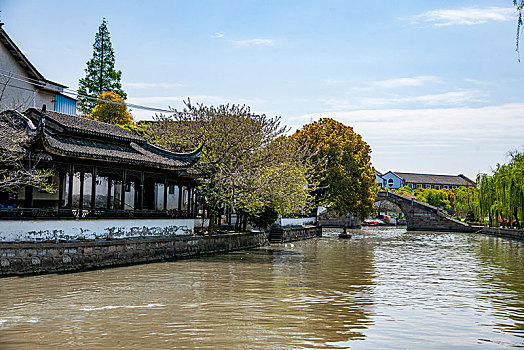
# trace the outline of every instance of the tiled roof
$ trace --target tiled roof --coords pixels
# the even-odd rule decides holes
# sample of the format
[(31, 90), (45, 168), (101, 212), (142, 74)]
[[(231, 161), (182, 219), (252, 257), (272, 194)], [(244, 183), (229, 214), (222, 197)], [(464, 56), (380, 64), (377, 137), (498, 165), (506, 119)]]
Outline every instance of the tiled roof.
[(7, 111), (0, 114), (0, 128), (1, 132), (0, 143), (0, 150), (18, 153), (25, 153), (26, 151), (23, 146), (30, 138), (30, 134), (35, 129), (33, 124), (27, 118), (17, 111)]
[[(175, 170), (186, 170), (200, 159), (201, 148), (189, 153), (174, 153), (146, 142), (146, 140), (114, 125), (54, 112), (43, 112), (33, 109), (24, 112), (28, 117), (17, 112), (10, 111), (0, 114), (0, 125), (2, 132), (0, 136), (0, 148), (12, 149), (17, 145), (16, 140), (20, 140), (20, 135), (26, 135), (24, 140), (28, 140), (30, 134), (41, 141), (46, 152), (55, 155), (75, 158), (88, 159)], [(6, 119), (12, 115), (18, 118)], [(17, 120), (14, 125), (12, 120)]]
[(474, 185), (474, 182), (462, 174), (458, 175), (447, 175), (425, 174), (408, 173), (398, 172), (392, 172), (399, 177), (404, 179), (405, 183), (424, 184), (433, 184), (453, 186), (469, 186)]
[(45, 147), (50, 153), (60, 155), (86, 159), (94, 159), (110, 161), (129, 164), (142, 165), (163, 168), (186, 168), (192, 165), (199, 158), (194, 154), (177, 155), (167, 151), (159, 152), (157, 148), (149, 144), (145, 143), (140, 145), (134, 142), (118, 144), (99, 141), (55, 134), (45, 132), (43, 139)]
[(143, 143), (147, 142), (143, 138), (132, 133), (116, 125), (101, 122), (82, 117), (74, 116), (69, 115), (52, 111), (47, 111), (43, 112), (34, 108), (30, 108), (26, 113), (33, 119), (36, 125), (42, 116), (45, 116), (46, 122), (46, 126), (53, 128), (56, 127), (62, 128), (65, 133), (72, 134), (81, 134), (85, 137), (94, 137), (92, 136), (108, 139), (113, 139), (139, 143)]

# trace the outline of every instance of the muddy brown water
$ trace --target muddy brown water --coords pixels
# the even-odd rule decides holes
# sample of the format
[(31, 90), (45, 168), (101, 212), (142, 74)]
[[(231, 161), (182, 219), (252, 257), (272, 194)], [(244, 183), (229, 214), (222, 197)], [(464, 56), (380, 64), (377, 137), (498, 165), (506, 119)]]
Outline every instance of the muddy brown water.
[(354, 238), (342, 240), (329, 233), (322, 238), (197, 259), (117, 268), (71, 274), (59, 274), (0, 279), (0, 349), (171, 349), (175, 348), (252, 349), (358, 349), (397, 348), (463, 349), (524, 347), (524, 243), (481, 235), (425, 232), (407, 233), (402, 229), (371, 229), (352, 232)]

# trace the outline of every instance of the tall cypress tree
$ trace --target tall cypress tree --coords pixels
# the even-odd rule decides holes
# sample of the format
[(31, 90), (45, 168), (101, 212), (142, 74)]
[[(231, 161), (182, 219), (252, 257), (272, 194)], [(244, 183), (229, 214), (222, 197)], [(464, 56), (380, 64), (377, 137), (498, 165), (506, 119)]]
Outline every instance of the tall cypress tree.
[(104, 18), (95, 37), (95, 41), (93, 47), (93, 57), (87, 63), (86, 76), (79, 80), (78, 97), (78, 108), (84, 114), (89, 114), (96, 105), (96, 100), (80, 96), (85, 95), (96, 98), (102, 93), (112, 91), (117, 93), (125, 100), (127, 96), (121, 86), (121, 71), (115, 71), (114, 67), (115, 61), (114, 53), (110, 39), (110, 34), (107, 27), (107, 20)]

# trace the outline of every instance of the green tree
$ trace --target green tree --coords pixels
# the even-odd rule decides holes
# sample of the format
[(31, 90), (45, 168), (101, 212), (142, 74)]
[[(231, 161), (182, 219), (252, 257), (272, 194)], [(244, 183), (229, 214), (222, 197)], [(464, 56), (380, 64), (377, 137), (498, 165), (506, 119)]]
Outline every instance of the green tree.
[(513, 3), (517, 10), (518, 10), (519, 14), (517, 22), (516, 44), (516, 51), (519, 52), (519, 51), (520, 31), (523, 24), (522, 15), (522, 11), (524, 8), (524, 0), (513, 0)]
[(520, 228), (522, 220), (524, 222), (524, 153), (516, 152), (511, 152), (509, 164), (498, 164), (492, 175), (480, 174), (477, 178), (477, 185), (479, 189), (479, 216), (488, 216), (491, 225), (498, 224), (499, 219), (506, 224)]
[(87, 115), (88, 118), (107, 123), (124, 126), (133, 124), (133, 119), (131, 115), (128, 111), (125, 103), (116, 92), (107, 92), (100, 95), (96, 105), (93, 109), (91, 113)]
[(22, 120), (18, 112), (10, 111), (5, 111), (0, 114), (0, 127), (2, 134), (0, 141), (0, 192), (16, 193), (19, 189), (27, 186), (31, 186), (39, 190), (51, 193), (57, 191), (52, 182), (52, 177), (55, 173), (50, 169), (45, 169), (37, 168), (37, 162), (27, 162), (28, 151), (28, 147), (38, 139), (38, 133), (29, 130)]
[(188, 104), (183, 111), (175, 111), (171, 117), (162, 116), (145, 130), (145, 135), (149, 140), (175, 152), (191, 151), (203, 143), (202, 157), (194, 169), (202, 175), (203, 180), (198, 188), (200, 198), (206, 205), (210, 218), (210, 231), (213, 231), (214, 220), (220, 209), (224, 207), (234, 208), (237, 213), (239, 229), (241, 221), (245, 229), (248, 218), (257, 218), (273, 210), (282, 215), (299, 212), (306, 209), (310, 201), (309, 189), (315, 189), (315, 181), (309, 178), (312, 166), (309, 162), (308, 150), (284, 136), (287, 128), (280, 126), (280, 119), (252, 113), (248, 107), (237, 105), (208, 106)]
[(436, 207), (441, 208), (448, 210), (452, 207), (451, 206), (447, 193), (442, 190), (432, 189), (428, 188), (426, 189), (419, 189), (415, 190), (415, 195), (418, 200)]
[(479, 200), (478, 195), (479, 195), (477, 187), (469, 187), (461, 186), (452, 190), (453, 200), (450, 201), (453, 207), (455, 213), (461, 217), (475, 217), (478, 212), (478, 205)]
[[(87, 66), (85, 70), (86, 76), (79, 80), (78, 97), (78, 108), (84, 114), (89, 114), (96, 105), (96, 98), (102, 93), (112, 91), (118, 93), (124, 101), (127, 97), (126, 93), (122, 89), (120, 81), (121, 79), (121, 71), (116, 71), (114, 67), (115, 63), (114, 51), (110, 39), (110, 34), (107, 27), (107, 22), (105, 17), (95, 36), (95, 41), (93, 45), (93, 57), (87, 62)], [(87, 95), (87, 98), (81, 95)]]
[(371, 150), (368, 144), (350, 127), (329, 118), (322, 118), (320, 120), (304, 126), (302, 130), (298, 130), (292, 137), (311, 148), (314, 152), (313, 158), (321, 165), (317, 169), (317, 177), (322, 180), (321, 184), (322, 188), (318, 193), (321, 202), (328, 205), (332, 211), (339, 215), (350, 213), (362, 218), (374, 212), (374, 201), (379, 187), (375, 182), (375, 171), (370, 162), (370, 156)]
[(391, 191), (409, 197), (409, 195), (412, 195), (413, 193), (412, 189), (408, 186), (404, 186), (397, 189), (388, 189)]

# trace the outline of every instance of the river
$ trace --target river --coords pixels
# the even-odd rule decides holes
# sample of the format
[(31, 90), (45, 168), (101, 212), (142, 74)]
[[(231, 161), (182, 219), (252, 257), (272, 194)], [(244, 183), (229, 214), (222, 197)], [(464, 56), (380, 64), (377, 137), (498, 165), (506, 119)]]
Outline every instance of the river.
[(450, 349), (524, 347), (524, 243), (481, 235), (421, 232), (413, 233), (400, 229), (353, 230), (353, 238), (344, 240), (328, 235), (322, 238), (203, 258), (109, 269), (70, 274), (60, 274), (0, 279), (0, 349), (170, 349), (175, 348), (292, 349), (346, 349), (409, 348)]

